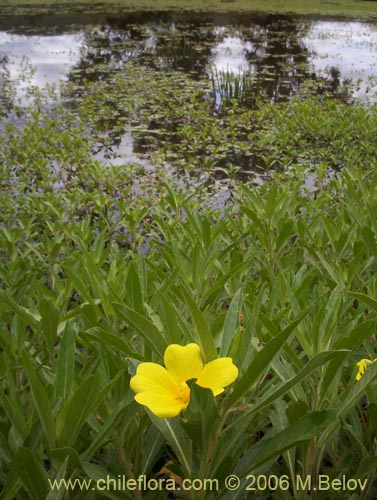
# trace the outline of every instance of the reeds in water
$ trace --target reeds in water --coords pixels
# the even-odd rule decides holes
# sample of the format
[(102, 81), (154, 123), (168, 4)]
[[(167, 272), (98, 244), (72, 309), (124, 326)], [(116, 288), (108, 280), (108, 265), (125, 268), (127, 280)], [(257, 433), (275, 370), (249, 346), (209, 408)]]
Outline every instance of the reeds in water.
[(237, 73), (227, 70), (225, 71), (212, 67), (210, 73), (212, 89), (212, 94), (217, 105), (227, 105), (236, 100), (240, 103), (248, 105), (252, 105), (256, 103), (256, 99), (260, 92), (259, 83), (259, 79), (249, 71), (240, 71)]

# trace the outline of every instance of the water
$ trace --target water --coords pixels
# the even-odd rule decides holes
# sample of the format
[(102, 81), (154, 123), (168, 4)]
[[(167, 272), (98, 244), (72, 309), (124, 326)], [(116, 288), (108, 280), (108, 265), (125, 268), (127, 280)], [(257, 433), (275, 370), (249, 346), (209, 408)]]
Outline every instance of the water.
[[(339, 86), (348, 81), (356, 83), (361, 79), (365, 84), (352, 95), (362, 98), (367, 86), (369, 92), (376, 90), (375, 73), (377, 46), (377, 32), (375, 24), (354, 21), (314, 20), (278, 16), (239, 18), (235, 16), (208, 16), (197, 18), (193, 15), (155, 15), (140, 14), (114, 20), (107, 18), (80, 18), (76, 25), (74, 19), (44, 16), (40, 19), (24, 16), (0, 19), (0, 56), (3, 77), (18, 81), (24, 75), (22, 88), (27, 85), (43, 86), (47, 83), (58, 83), (62, 79), (70, 79), (77, 70), (83, 71), (91, 63), (106, 63), (112, 68), (126, 64), (130, 60), (138, 59), (156, 68), (166, 71), (174, 69), (201, 75), (213, 67), (220, 71), (239, 72), (248, 71), (275, 79), (279, 77), (281, 96), (295, 88), (304, 77), (328, 77)], [(26, 62), (34, 68), (34, 73), (26, 74)]]
[(354, 84), (352, 96), (364, 101), (368, 94), (376, 93), (377, 35), (377, 25), (373, 24), (357, 22), (317, 21), (311, 25), (303, 41), (310, 54), (310, 64), (316, 74), (333, 74), (335, 79)]
[(73, 34), (47, 35), (43, 36), (14, 34), (2, 31), (0, 34), (0, 54), (9, 61), (5, 65), (4, 70), (8, 72), (8, 77), (12, 80), (17, 80), (22, 91), (29, 85), (42, 87), (48, 84), (57, 83), (68, 75), (70, 70), (78, 63), (80, 55), (80, 51), (83, 42), (81, 34)]
[[(111, 73), (125, 67), (130, 62), (139, 62), (161, 72), (178, 71), (197, 79), (209, 79), (212, 71), (238, 75), (246, 71), (257, 78), (266, 97), (272, 101), (291, 98), (308, 79), (318, 85), (318, 89), (328, 90), (345, 99), (373, 100), (376, 91), (377, 31), (376, 24), (339, 20), (317, 20), (288, 16), (258, 16), (134, 13), (121, 18), (97, 16), (68, 17), (60, 16), (22, 16), (0, 17), (0, 108), (9, 109), (14, 101), (24, 106), (30, 102), (30, 89), (54, 85), (58, 88), (61, 81), (70, 81), (76, 84), (83, 80), (106, 80)], [(132, 135), (129, 129), (114, 145), (110, 162), (131, 162), (140, 159), (134, 147)], [(99, 151), (98, 158), (105, 161), (104, 154)]]

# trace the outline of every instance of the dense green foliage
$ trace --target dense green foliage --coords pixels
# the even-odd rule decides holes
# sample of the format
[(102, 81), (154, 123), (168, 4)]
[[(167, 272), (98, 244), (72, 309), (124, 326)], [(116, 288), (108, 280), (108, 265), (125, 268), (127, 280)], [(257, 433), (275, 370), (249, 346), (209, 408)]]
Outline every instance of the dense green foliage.
[[(374, 122), (373, 110), (328, 101), (302, 100), (275, 107), (263, 106), (256, 111), (256, 120), (266, 116), (265, 131), (260, 140), (273, 144), (273, 152), (290, 168), (259, 187), (228, 183), (231, 198), (219, 207), (215, 207), (216, 185), (196, 188), (189, 180), (185, 188), (179, 187), (179, 175), (166, 181), (162, 173), (146, 177), (145, 193), (134, 193), (135, 171), (132, 167), (102, 167), (88, 155), (90, 140), (76, 119), (57, 108), (53, 118), (34, 111), (21, 128), (12, 128), (2, 137), (1, 258), (1, 425), (3, 498), (44, 498), (49, 490), (47, 478), (101, 477), (158, 473), (163, 455), (170, 458), (177, 476), (219, 478), (221, 489), (213, 498), (224, 497), (223, 480), (228, 474), (273, 473), (294, 478), (296, 474), (367, 477), (369, 489), (363, 497), (375, 496), (376, 431), (377, 405), (371, 383), (377, 374), (376, 365), (371, 366), (360, 382), (355, 382), (357, 360), (375, 357), (376, 279), (376, 177), (366, 121)], [(209, 358), (214, 347), (220, 355), (231, 355), (240, 370), (239, 381), (216, 402), (220, 415), (213, 425), (207, 450), (191, 441), (192, 450), (182, 458), (180, 445), (186, 447), (183, 431), (150, 417), (135, 403), (128, 383), (138, 360), (159, 361), (167, 344), (197, 341)], [(319, 127), (323, 140), (311, 154), (312, 132), (304, 119), (314, 127), (320, 119), (333, 125)], [(319, 165), (312, 191), (304, 189), (308, 160)], [(323, 174), (327, 158), (343, 164), (342, 170), (331, 178)], [(343, 150), (338, 147), (336, 125), (340, 137), (353, 127), (359, 134), (350, 131)], [(99, 493), (107, 498), (129, 498), (131, 493), (111, 491)], [(294, 142), (292, 131), (300, 129), (301, 142)], [(64, 190), (53, 186), (56, 180), (64, 180)], [(77, 498), (93, 498), (77, 491)]]

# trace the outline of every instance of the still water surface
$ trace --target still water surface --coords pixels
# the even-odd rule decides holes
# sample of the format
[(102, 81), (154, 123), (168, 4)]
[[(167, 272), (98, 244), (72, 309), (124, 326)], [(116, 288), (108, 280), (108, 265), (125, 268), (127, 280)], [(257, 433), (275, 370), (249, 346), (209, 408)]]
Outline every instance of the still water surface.
[[(30, 101), (30, 89), (56, 85), (63, 81), (76, 82), (83, 78), (91, 80), (106, 79), (110, 73), (122, 68), (130, 62), (136, 62), (163, 72), (179, 71), (198, 79), (210, 79), (214, 73), (239, 75), (247, 73), (255, 76), (261, 84), (265, 95), (273, 102), (291, 97), (308, 81), (346, 100), (357, 99), (367, 102), (375, 100), (374, 95), (377, 91), (377, 25), (372, 23), (327, 19), (313, 19), (289, 16), (254, 16), (152, 13), (134, 13), (123, 17), (101, 16), (24, 16), (0, 17), (0, 91), (7, 84), (14, 92), (6, 97), (24, 105)], [(123, 137), (119, 150), (120, 156), (129, 161), (135, 160), (132, 144), (132, 134)], [(5, 103), (5, 92), (0, 97), (0, 105)]]
[(0, 47), (1, 77), (19, 81), (21, 90), (30, 85), (41, 87), (47, 84), (56, 84), (63, 79), (70, 79), (78, 71), (85, 71), (89, 64), (107, 64), (111, 67), (124, 65), (130, 60), (140, 60), (144, 63), (165, 71), (176, 69), (200, 76), (207, 73), (212, 69), (237, 73), (246, 71), (263, 76), (264, 85), (271, 98), (292, 94), (305, 78), (326, 78), (335, 89), (348, 82), (360, 83), (359, 88), (353, 90), (352, 95), (360, 98), (376, 90), (377, 34), (376, 24), (338, 20), (313, 20), (302, 18), (275, 16), (205, 16), (166, 14), (135, 14), (120, 19), (100, 18), (70, 18), (55, 16), (0, 18)]

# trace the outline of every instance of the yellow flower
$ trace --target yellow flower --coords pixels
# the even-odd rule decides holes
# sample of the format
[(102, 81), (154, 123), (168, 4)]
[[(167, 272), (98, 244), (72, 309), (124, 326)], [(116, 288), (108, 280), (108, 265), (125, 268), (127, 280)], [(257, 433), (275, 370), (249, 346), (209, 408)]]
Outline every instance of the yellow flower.
[(215, 397), (223, 392), (225, 387), (231, 384), (238, 377), (238, 370), (229, 357), (219, 358), (203, 365), (200, 354), (200, 347), (196, 344), (192, 343), (185, 346), (174, 344), (168, 346), (164, 354), (164, 367), (156, 363), (148, 362), (141, 363), (138, 367), (135, 376), (131, 378), (130, 385), (132, 390), (136, 393), (135, 400), (140, 404), (145, 406), (159, 418), (175, 417), (188, 406), (190, 399), (190, 389), (186, 382), (192, 379), (196, 379), (196, 383), (202, 387), (211, 389)]
[(357, 365), (359, 370), (356, 376), (356, 380), (359, 381), (366, 370), (369, 364), (373, 364), (371, 363), (375, 362), (368, 359), (363, 359), (357, 363)]

